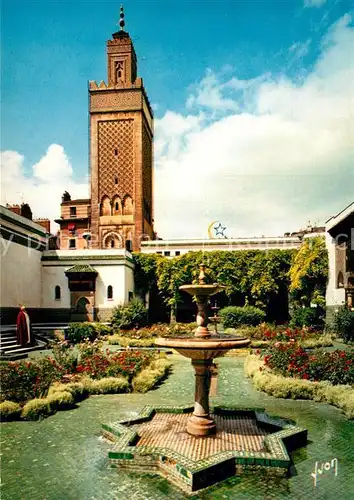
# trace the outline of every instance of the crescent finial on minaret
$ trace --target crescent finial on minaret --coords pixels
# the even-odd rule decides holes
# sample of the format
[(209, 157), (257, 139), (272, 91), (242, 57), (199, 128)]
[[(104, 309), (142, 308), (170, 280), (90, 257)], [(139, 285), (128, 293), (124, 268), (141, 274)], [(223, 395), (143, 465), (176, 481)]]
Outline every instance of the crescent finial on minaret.
[(119, 22), (120, 30), (123, 31), (124, 31), (125, 23), (125, 18), (124, 20), (125, 15), (124, 14), (124, 10), (123, 5), (121, 5), (120, 10), (120, 18)]

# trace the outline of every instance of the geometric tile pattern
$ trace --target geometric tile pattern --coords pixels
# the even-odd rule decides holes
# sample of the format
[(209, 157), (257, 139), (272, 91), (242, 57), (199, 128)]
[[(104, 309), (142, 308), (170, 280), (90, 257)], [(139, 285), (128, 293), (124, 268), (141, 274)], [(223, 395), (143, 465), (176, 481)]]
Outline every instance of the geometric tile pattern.
[[(117, 194), (122, 198), (126, 195), (134, 196), (133, 188), (134, 182), (134, 131), (132, 118), (123, 120), (107, 121), (100, 121), (98, 124), (98, 161), (99, 183), (99, 201), (103, 196), (107, 196), (111, 199)], [(114, 181), (118, 177), (118, 184)], [(116, 149), (119, 153), (116, 155)]]
[(150, 421), (137, 425), (135, 430), (140, 437), (136, 447), (145, 446), (163, 446), (168, 442), (171, 449), (195, 461), (206, 458), (220, 452), (228, 450), (251, 451), (265, 451), (264, 444), (264, 438), (267, 434), (266, 430), (258, 426), (256, 419), (250, 416), (212, 415), (216, 423), (218, 431), (216, 435), (207, 436), (202, 439), (190, 435), (186, 432), (187, 420), (193, 413), (181, 414), (156, 413)]
[(139, 92), (126, 90), (123, 92), (118, 92), (110, 91), (96, 92), (90, 95), (90, 111), (110, 110), (114, 111), (119, 110), (126, 110), (137, 109), (141, 104), (141, 96)]
[[(146, 208), (147, 212), (151, 215), (152, 203), (152, 154), (151, 139), (147, 130), (145, 126), (143, 126), (142, 142), (143, 168), (143, 197), (146, 204)], [(149, 219), (150, 217), (145, 214), (145, 218)]]
[[(268, 416), (263, 409), (243, 409), (232, 407), (213, 407), (211, 412), (220, 425), (224, 425), (224, 429), (218, 429), (216, 438), (223, 431), (226, 448), (219, 447), (215, 442), (209, 445), (210, 453), (206, 453), (206, 447), (197, 444), (207, 440), (212, 442), (212, 438), (194, 438), (190, 436), (191, 451), (187, 444), (177, 443), (180, 434), (180, 442), (185, 436), (184, 429), (179, 435), (179, 423), (192, 412), (192, 407), (152, 407), (146, 406), (135, 419), (102, 425), (104, 436), (116, 444), (108, 454), (112, 466), (138, 472), (155, 472), (159, 473), (188, 493), (199, 490), (245, 471), (262, 471), (268, 474), (285, 476), (288, 472), (291, 462), (288, 452), (296, 448), (305, 446), (307, 442), (307, 430), (299, 427), (286, 420)], [(156, 431), (162, 427), (161, 435), (153, 441), (151, 429), (149, 431), (148, 423), (152, 423)], [(240, 438), (240, 432), (250, 432), (253, 438)], [(176, 434), (174, 438), (170, 432), (171, 427), (175, 427)], [(258, 450), (249, 449), (253, 446), (257, 448), (256, 430), (258, 437)], [(240, 439), (229, 435), (237, 431)], [(248, 442), (248, 449), (240, 449)], [(235, 447), (228, 447), (232, 441)], [(179, 420), (176, 415), (183, 415)], [(171, 423), (168, 429), (168, 418)], [(233, 418), (237, 421), (231, 424)], [(148, 430), (145, 435), (141, 432)]]

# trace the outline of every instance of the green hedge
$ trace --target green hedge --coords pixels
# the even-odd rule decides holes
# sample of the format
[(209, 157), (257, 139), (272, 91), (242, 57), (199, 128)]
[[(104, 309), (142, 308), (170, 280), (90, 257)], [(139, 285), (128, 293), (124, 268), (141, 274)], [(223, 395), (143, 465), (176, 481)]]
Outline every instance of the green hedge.
[(337, 313), (336, 312), (334, 316), (333, 327), (334, 332), (346, 342), (354, 342), (354, 312), (344, 307), (339, 309)]
[(256, 326), (265, 320), (266, 315), (262, 310), (253, 306), (246, 306), (242, 307), (232, 306), (228, 306), (228, 307), (221, 309), (219, 314), (222, 318), (224, 328), (236, 328), (242, 326)]
[(113, 327), (122, 329), (137, 328), (143, 327), (147, 324), (148, 316), (148, 312), (143, 302), (139, 299), (133, 299), (128, 305), (119, 306), (114, 309), (111, 321)]
[(312, 327), (318, 330), (322, 330), (324, 326), (324, 316), (322, 308), (318, 307), (300, 307), (293, 311), (289, 325), (292, 328)]
[(80, 323), (69, 323), (68, 328), (66, 332), (66, 337), (71, 343), (75, 344), (83, 342), (87, 339), (93, 342), (97, 338), (98, 332), (96, 328), (94, 323), (86, 322)]
[(157, 347), (155, 343), (155, 338), (147, 338), (137, 339), (125, 337), (117, 335), (113, 335), (107, 338), (110, 345), (119, 345), (122, 347)]

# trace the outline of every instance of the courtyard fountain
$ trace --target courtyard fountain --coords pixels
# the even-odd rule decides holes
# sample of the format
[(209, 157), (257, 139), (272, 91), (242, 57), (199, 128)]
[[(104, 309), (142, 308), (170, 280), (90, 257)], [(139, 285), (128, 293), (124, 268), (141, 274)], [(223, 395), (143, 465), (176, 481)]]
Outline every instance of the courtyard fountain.
[(216, 294), (225, 288), (217, 284), (205, 284), (205, 264), (200, 265), (200, 272), (197, 285), (184, 285), (179, 288), (184, 291), (195, 297), (198, 309), (196, 320), (198, 324), (194, 337), (165, 338), (161, 337), (155, 341), (158, 346), (173, 348), (183, 356), (191, 359), (192, 365), (195, 371), (195, 401), (193, 414), (188, 421), (187, 426), (187, 432), (192, 435), (197, 436), (205, 436), (216, 432), (216, 424), (210, 415), (209, 404), (210, 379), (211, 375), (210, 369), (213, 363), (213, 359), (223, 356), (231, 349), (236, 349), (245, 347), (250, 344), (250, 340), (244, 337), (238, 337), (224, 336), (211, 333), (208, 328), (209, 319), (208, 316), (208, 303), (209, 297)]
[(293, 422), (267, 415), (263, 408), (243, 408), (232, 406), (210, 406), (209, 399), (212, 374), (216, 367), (212, 360), (224, 356), (229, 350), (247, 347), (251, 343), (247, 337), (222, 335), (209, 331), (208, 302), (210, 297), (222, 291), (224, 287), (217, 284), (205, 284), (205, 266), (201, 265), (197, 284), (184, 285), (179, 288), (195, 297), (197, 305), (197, 327), (193, 336), (167, 337), (156, 338), (156, 345), (160, 347), (172, 348), (185, 357), (190, 359), (195, 373), (195, 391), (194, 406), (145, 406), (135, 418), (102, 425), (104, 436), (115, 444), (108, 456), (112, 467), (138, 472), (159, 473), (189, 494), (212, 485), (230, 477), (248, 472), (257, 472), (264, 471), (268, 474), (286, 476), (292, 461), (288, 452), (297, 447), (306, 445), (307, 439), (307, 430), (296, 426)]

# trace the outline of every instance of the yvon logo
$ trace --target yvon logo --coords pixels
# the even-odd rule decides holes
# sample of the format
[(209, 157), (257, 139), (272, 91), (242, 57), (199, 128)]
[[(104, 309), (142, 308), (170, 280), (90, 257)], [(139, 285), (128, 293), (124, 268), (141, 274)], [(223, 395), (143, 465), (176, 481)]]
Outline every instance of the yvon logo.
[(320, 465), (319, 461), (315, 463), (315, 469), (313, 473), (311, 473), (311, 475), (314, 479), (314, 487), (316, 487), (318, 482), (319, 476), (331, 470), (334, 471), (334, 474), (336, 478), (338, 474), (338, 462), (337, 458), (333, 458), (330, 462), (324, 462)]

